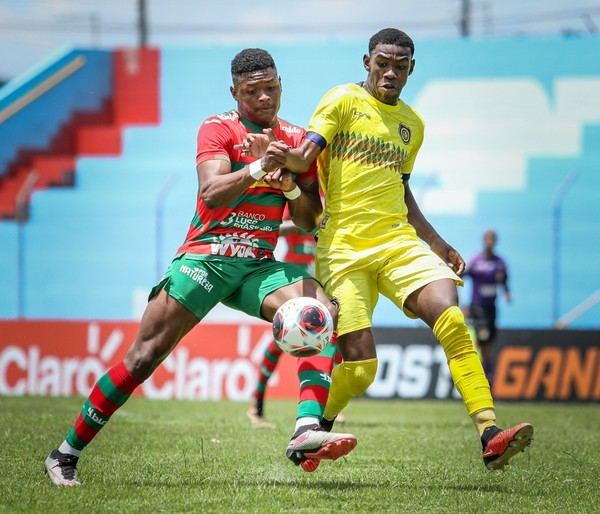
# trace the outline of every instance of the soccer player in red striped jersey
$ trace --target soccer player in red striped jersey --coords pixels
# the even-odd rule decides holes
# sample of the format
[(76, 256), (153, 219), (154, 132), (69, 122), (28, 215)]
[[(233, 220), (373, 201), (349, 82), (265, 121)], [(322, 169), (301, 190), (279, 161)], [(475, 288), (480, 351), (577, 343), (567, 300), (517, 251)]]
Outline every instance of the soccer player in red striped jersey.
[[(233, 85), (229, 88), (238, 108), (206, 119), (199, 128), (197, 158), (198, 193), (196, 209), (185, 240), (160, 282), (152, 289), (137, 335), (123, 361), (117, 364), (98, 380), (62, 444), (51, 452), (45, 462), (45, 469), (52, 482), (60, 486), (80, 486), (76, 465), (82, 451), (137, 388), (147, 379), (187, 333), (203, 319), (219, 302), (261, 319), (272, 321), (275, 311), (287, 300), (301, 296), (311, 296), (323, 302), (337, 321), (337, 305), (326, 296), (320, 284), (301, 266), (275, 260), (273, 255), (284, 210), (287, 204), (292, 221), (305, 231), (313, 231), (322, 212), (315, 166), (300, 175), (294, 175), (284, 168), (289, 148), (298, 146), (304, 137), (305, 130), (277, 117), (281, 98), (281, 82), (273, 59), (264, 49), (244, 49), (232, 59), (231, 69)], [(318, 430), (324, 405), (317, 404), (317, 408), (296, 421), (295, 431), (285, 454), (296, 464), (315, 463), (322, 459), (336, 459), (352, 450), (357, 442), (352, 434), (339, 434)], [(238, 147), (249, 133), (260, 133), (267, 128), (272, 129), (278, 140), (269, 145), (264, 156), (256, 160), (242, 155)], [(324, 369), (322, 392), (329, 389), (329, 375)]]

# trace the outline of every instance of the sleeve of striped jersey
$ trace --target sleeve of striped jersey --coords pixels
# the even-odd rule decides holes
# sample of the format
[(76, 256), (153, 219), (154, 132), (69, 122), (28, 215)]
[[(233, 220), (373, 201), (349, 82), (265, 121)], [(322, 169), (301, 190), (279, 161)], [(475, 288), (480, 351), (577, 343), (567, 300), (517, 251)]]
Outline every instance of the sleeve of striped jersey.
[(230, 154), (233, 148), (233, 144), (230, 131), (226, 122), (215, 117), (211, 117), (206, 119), (199, 128), (197, 138), (197, 148), (196, 165), (206, 161), (218, 159), (223, 160), (230, 160)]

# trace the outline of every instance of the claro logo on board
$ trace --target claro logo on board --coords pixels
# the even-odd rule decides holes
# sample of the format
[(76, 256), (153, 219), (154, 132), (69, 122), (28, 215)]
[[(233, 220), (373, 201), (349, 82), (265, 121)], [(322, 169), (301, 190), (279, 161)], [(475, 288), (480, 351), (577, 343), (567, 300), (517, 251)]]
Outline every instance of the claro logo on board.
[(596, 347), (557, 347), (507, 346), (501, 349), (497, 359), (494, 387), (494, 395), (497, 399), (518, 400), (582, 400), (595, 401), (600, 400), (600, 349)]
[(88, 328), (85, 356), (71, 356), (64, 358), (44, 352), (38, 345), (33, 344), (27, 347), (16, 345), (9, 345), (0, 352), (0, 394), (13, 395), (45, 395), (58, 396), (87, 395), (93, 385), (106, 371), (107, 366), (123, 342), (123, 333), (118, 330), (113, 330), (103, 342), (101, 339), (99, 326), (91, 323)]
[[(86, 396), (94, 384), (110, 367), (123, 358), (138, 328), (134, 323), (88, 323), (35, 322), (13, 322), (9, 330), (0, 323), (0, 348), (0, 395), (17, 395)], [(149, 379), (145, 381), (135, 393), (151, 399), (246, 400), (252, 395), (257, 379), (257, 365), (261, 362), (264, 350), (272, 339), (272, 327), (265, 322), (264, 326), (236, 325), (198, 327), (185, 338)], [(279, 392), (279, 396), (297, 394), (294, 370), (296, 365), (293, 359), (283, 359), (281, 364), (270, 382), (271, 392)], [(281, 376), (292, 377), (288, 384), (282, 384)]]

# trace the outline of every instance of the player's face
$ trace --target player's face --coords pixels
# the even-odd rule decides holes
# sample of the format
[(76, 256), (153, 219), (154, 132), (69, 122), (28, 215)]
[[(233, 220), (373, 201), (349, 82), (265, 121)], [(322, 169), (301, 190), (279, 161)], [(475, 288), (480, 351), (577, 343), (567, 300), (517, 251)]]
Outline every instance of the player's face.
[(259, 126), (267, 128), (272, 127), (275, 123), (280, 106), (281, 94), (281, 82), (276, 70), (277, 69), (271, 68), (266, 69), (244, 74), (237, 77), (234, 84), (230, 89), (233, 96), (237, 102), (238, 110), (241, 115)]
[(414, 62), (410, 48), (391, 45), (378, 44), (370, 54), (363, 57), (364, 66), (368, 72), (367, 80), (365, 82), (365, 87), (369, 93), (381, 102), (391, 105), (396, 105), (400, 96), (401, 92), (414, 68)]

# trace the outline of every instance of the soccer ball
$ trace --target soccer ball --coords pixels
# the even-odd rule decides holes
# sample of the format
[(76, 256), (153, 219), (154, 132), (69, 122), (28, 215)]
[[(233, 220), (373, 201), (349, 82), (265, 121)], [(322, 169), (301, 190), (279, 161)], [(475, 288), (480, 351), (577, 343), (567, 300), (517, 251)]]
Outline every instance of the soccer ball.
[(318, 300), (310, 297), (299, 297), (287, 301), (279, 307), (275, 314), (273, 321), (273, 332), (275, 341), (284, 352), (296, 357), (306, 357), (315, 355), (322, 351), (331, 340), (334, 330), (332, 317), (326, 306)]

